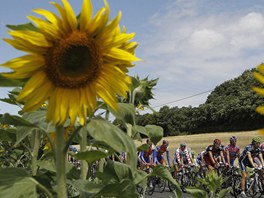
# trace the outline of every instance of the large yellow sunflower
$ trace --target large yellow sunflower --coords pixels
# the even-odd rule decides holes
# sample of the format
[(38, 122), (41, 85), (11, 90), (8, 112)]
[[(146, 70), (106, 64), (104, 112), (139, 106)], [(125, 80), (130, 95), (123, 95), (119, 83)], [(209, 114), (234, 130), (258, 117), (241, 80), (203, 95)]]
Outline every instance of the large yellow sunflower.
[(92, 5), (90, 0), (84, 0), (81, 12), (79, 17), (76, 16), (71, 6), (67, 0), (62, 0), (63, 6), (51, 1), (61, 16), (59, 16), (47, 10), (41, 9), (36, 9), (32, 11), (45, 18), (38, 18), (34, 16), (28, 16), (29, 20), (34, 23), (39, 31), (29, 30), (15, 30), (9, 32), (13, 39), (3, 39), (8, 43), (17, 49), (27, 52), (26, 56), (19, 57), (2, 64), (15, 72), (3, 74), (5, 77), (17, 79), (28, 79), (17, 99), (24, 102), (24, 106), (23, 111), (32, 111), (37, 109), (47, 100), (48, 104), (47, 120), (57, 124), (63, 124), (69, 117), (73, 123), (78, 117), (81, 124), (85, 123), (86, 116), (95, 110), (98, 98), (106, 102), (111, 108), (116, 109), (116, 94), (126, 97), (125, 96), (131, 82), (130, 77), (126, 75), (129, 67), (133, 66), (132, 62), (140, 60), (133, 54), (138, 43), (130, 41), (135, 37), (134, 33), (127, 34), (125, 29), (120, 30), (119, 23), (121, 16), (121, 11), (113, 20), (109, 20), (109, 6), (105, 0), (105, 7), (102, 8), (92, 17)]

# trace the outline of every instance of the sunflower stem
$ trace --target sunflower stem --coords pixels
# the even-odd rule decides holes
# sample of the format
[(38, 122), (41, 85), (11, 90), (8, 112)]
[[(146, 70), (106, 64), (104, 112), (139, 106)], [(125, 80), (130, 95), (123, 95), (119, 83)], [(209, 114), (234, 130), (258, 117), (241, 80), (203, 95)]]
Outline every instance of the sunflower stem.
[(37, 173), (37, 160), (38, 152), (40, 145), (40, 132), (38, 130), (34, 130), (32, 134), (32, 143), (33, 147), (32, 154), (31, 164), (32, 176), (35, 176)]
[[(81, 135), (80, 150), (82, 152), (86, 151), (87, 147), (87, 130), (82, 130)], [(86, 180), (88, 171), (88, 165), (86, 161), (85, 160), (81, 160), (81, 179)]]
[(56, 141), (55, 148), (56, 167), (57, 179), (57, 198), (65, 198), (67, 197), (66, 178), (66, 172), (65, 174), (66, 166), (66, 155), (64, 152), (65, 143), (64, 134), (64, 127), (60, 125), (58, 126), (56, 126), (56, 130), (55, 143)]

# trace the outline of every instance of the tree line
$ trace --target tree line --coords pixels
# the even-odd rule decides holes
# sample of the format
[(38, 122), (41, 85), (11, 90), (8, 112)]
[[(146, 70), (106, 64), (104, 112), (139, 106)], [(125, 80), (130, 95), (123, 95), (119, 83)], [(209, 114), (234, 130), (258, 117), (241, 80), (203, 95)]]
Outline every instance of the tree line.
[(164, 136), (171, 136), (185, 134), (196, 134), (206, 132), (223, 132), (236, 131), (255, 130), (264, 127), (264, 117), (255, 111), (256, 107), (264, 104), (264, 98), (256, 94), (252, 89), (253, 86), (264, 87), (259, 83), (257, 82), (253, 76), (253, 72), (257, 69), (251, 69), (243, 72), (239, 77), (226, 81), (215, 88), (209, 95), (205, 103), (195, 107), (190, 106), (186, 107), (172, 107), (164, 106), (157, 112), (149, 114), (137, 115), (136, 118), (137, 125), (145, 126), (151, 124), (161, 126), (164, 130)]

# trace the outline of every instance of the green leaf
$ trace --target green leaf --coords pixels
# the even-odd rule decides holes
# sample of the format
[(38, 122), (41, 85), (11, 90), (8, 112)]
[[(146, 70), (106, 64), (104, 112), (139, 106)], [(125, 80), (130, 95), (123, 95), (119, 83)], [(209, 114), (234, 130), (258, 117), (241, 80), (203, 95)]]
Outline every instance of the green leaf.
[(40, 31), (31, 23), (25, 23), (27, 24), (12, 25), (6, 25), (6, 27), (10, 28), (8, 29), (17, 30), (27, 30), (36, 31)]
[(147, 151), (149, 149), (149, 145), (147, 144), (143, 144), (137, 148), (137, 151)]
[(22, 141), (29, 135), (34, 131), (32, 130), (36, 130), (35, 128), (29, 127), (17, 127), (16, 137), (16, 141), (14, 146), (16, 146)]
[(136, 148), (135, 144), (131, 138), (117, 127), (105, 120), (97, 119), (92, 119), (91, 122), (86, 125), (88, 132), (96, 141), (100, 141), (105, 143), (106, 144), (107, 144), (116, 151), (120, 153), (123, 152), (127, 152), (127, 163), (131, 165), (132, 169), (135, 170), (137, 165), (137, 161)]
[(22, 126), (35, 127), (35, 125), (20, 117), (15, 115), (11, 115), (7, 113), (6, 113), (1, 117), (0, 118), (0, 122), (3, 124), (7, 124), (17, 126)]
[(95, 197), (111, 197), (128, 198), (126, 197), (133, 198), (138, 198), (138, 194), (136, 192), (135, 186), (132, 182), (132, 181), (128, 179), (125, 179), (118, 183), (109, 184), (104, 186), (104, 187), (100, 192), (95, 195)]
[(37, 198), (36, 187), (37, 182), (31, 177), (29, 175), (25, 170), (16, 168), (6, 168), (4, 169), (0, 169), (0, 197), (7, 197), (17, 198), (21, 198), (25, 197), (30, 198)]
[(162, 139), (163, 135), (163, 128), (159, 126), (153, 125), (146, 125), (145, 127), (149, 135), (149, 137), (152, 143), (153, 142), (155, 145)]
[[(73, 183), (75, 187), (81, 191), (85, 192), (86, 191), (91, 194), (95, 194), (99, 192), (100, 192), (100, 190), (105, 186), (99, 183), (95, 183), (90, 181), (90, 182), (87, 180), (80, 180), (72, 181), (71, 179), (71, 183)], [(86, 197), (90, 197), (92, 196), (88, 196)]]
[(186, 190), (187, 193), (191, 195), (192, 195), (193, 198), (208, 198), (208, 196), (206, 192), (207, 191), (205, 191), (201, 189), (195, 188), (191, 188), (187, 187)]
[(168, 181), (177, 187), (176, 188), (177, 197), (181, 198), (181, 189), (179, 185), (172, 176), (170, 171), (166, 167), (162, 165), (157, 165), (159, 166), (155, 166), (152, 173), (149, 175), (155, 175)]
[(78, 152), (78, 153), (73, 155), (74, 158), (81, 160), (85, 160), (89, 163), (87, 164), (92, 164), (93, 162), (102, 158), (106, 158), (104, 157), (109, 156), (109, 153), (108, 152), (104, 152), (99, 150), (90, 150), (92, 151)]
[(6, 130), (0, 129), (0, 140), (3, 141), (15, 142), (16, 140), (16, 135), (12, 132), (10, 130)]
[(103, 142), (99, 141), (91, 140), (92, 141), (87, 143), (89, 144), (86, 146), (91, 146), (93, 147), (102, 149), (106, 151), (107, 150), (109, 154), (111, 154), (115, 152), (112, 148), (113, 147), (111, 147), (107, 144)]
[(16, 87), (23, 86), (24, 82), (23, 81), (10, 79), (5, 77), (0, 74), (0, 86), (3, 87)]
[(232, 187), (227, 188), (221, 189), (217, 196), (219, 198), (224, 198), (232, 189)]
[(147, 178), (148, 174), (144, 171), (140, 170), (136, 170), (134, 177), (135, 177), (134, 180), (134, 184), (136, 185), (140, 184), (140, 185), (144, 190), (146, 186), (147, 188)]
[(115, 111), (111, 109), (110, 110), (113, 115), (118, 119), (122, 120), (123, 122), (131, 124), (133, 127), (135, 124), (135, 109), (133, 105), (132, 104), (124, 103), (118, 103), (118, 106), (117, 111)]
[(46, 110), (42, 109), (32, 112), (28, 112), (23, 114), (22, 117), (26, 120), (32, 123), (37, 126), (43, 130), (47, 132), (54, 132), (55, 130), (55, 126), (50, 123), (47, 123), (46, 120)]
[(17, 102), (13, 100), (8, 98), (3, 98), (5, 99), (0, 99), (0, 101), (13, 105), (17, 105)]
[(146, 129), (145, 127), (137, 125), (135, 125), (134, 127), (133, 125), (133, 130), (135, 130), (137, 132), (149, 137), (149, 133)]
[(45, 159), (43, 160), (39, 160), (37, 161), (37, 165), (42, 169), (44, 169), (52, 172), (56, 172), (56, 170), (55, 163), (53, 159)]

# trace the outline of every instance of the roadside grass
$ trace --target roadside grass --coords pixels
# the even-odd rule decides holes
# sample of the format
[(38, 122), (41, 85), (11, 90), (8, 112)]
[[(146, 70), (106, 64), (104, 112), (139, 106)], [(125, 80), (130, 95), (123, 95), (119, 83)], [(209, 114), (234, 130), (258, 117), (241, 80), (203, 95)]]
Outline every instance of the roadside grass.
[[(184, 142), (186, 143), (188, 147), (190, 147), (192, 151), (194, 151), (196, 156), (208, 146), (212, 144), (213, 140), (217, 138), (221, 140), (222, 144), (225, 146), (229, 143), (229, 139), (231, 136), (235, 136), (239, 139), (237, 139), (237, 144), (240, 148), (242, 152), (245, 146), (251, 143), (251, 139), (256, 136), (262, 137), (261, 138), (263, 143), (264, 141), (264, 136), (259, 134), (258, 131), (244, 131), (242, 132), (225, 132), (209, 133), (205, 133), (192, 135), (172, 136), (164, 137), (157, 145), (157, 146), (161, 145), (162, 140), (164, 139), (169, 141), (169, 146), (170, 156), (171, 162), (173, 159), (175, 150), (178, 148), (180, 143)], [(137, 141), (136, 143), (137, 147), (146, 142), (144, 138), (141, 142)]]

